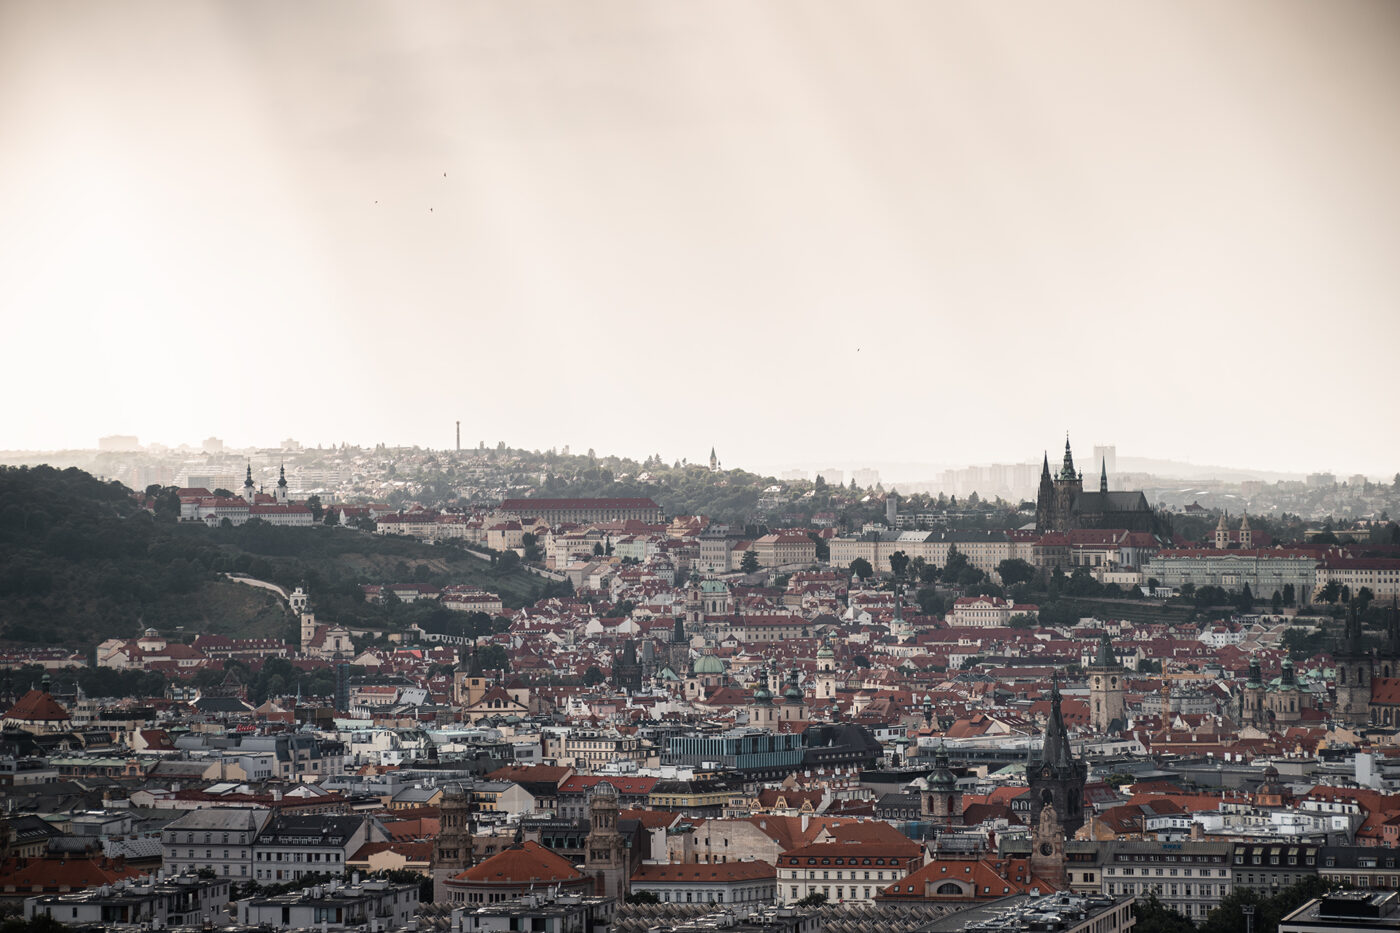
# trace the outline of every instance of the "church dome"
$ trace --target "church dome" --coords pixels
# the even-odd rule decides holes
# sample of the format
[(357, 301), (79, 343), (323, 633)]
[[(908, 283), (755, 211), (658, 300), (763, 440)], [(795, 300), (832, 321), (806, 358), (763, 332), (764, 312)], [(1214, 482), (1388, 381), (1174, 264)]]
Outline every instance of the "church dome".
[(725, 663), (719, 658), (712, 654), (705, 654), (696, 660), (694, 666), (695, 673), (698, 675), (711, 674), (723, 674), (726, 669)]
[(804, 701), (804, 693), (800, 687), (793, 681), (784, 692), (784, 697), (785, 701), (800, 703)]
[(823, 647), (819, 649), (816, 655), (817, 658), (834, 658), (834, 653), (830, 647), (824, 644)]

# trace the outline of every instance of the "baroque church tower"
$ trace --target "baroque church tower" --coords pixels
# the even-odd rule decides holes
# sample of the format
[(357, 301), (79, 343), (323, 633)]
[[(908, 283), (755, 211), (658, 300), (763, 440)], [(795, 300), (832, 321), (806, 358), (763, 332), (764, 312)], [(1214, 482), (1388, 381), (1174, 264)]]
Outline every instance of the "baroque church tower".
[(1260, 663), (1257, 657), (1251, 657), (1248, 678), (1242, 696), (1242, 722), (1246, 727), (1261, 728), (1267, 725), (1263, 702), (1264, 688)]

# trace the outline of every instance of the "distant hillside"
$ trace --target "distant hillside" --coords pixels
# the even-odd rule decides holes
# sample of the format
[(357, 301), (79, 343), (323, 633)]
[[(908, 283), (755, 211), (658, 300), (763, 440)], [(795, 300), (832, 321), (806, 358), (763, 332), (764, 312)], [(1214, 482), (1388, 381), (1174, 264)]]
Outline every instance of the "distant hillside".
[(157, 520), (133, 501), (130, 490), (118, 483), (104, 483), (77, 469), (0, 468), (0, 641), (78, 647), (110, 637), (128, 637), (151, 625), (169, 634), (182, 625), (187, 632), (210, 631), (242, 636), (293, 634), (294, 622), (274, 594), (226, 580), (225, 572), (240, 572), (288, 587), (307, 585), (319, 617), (352, 624), (391, 628), (451, 613), (436, 606), (374, 606), (363, 603), (359, 585), (368, 582), (470, 583), (500, 593), (506, 606), (521, 606), (544, 594), (547, 583), (520, 570), (501, 577), (486, 562), (459, 549), (329, 527), (283, 528), (253, 523), (232, 529)]

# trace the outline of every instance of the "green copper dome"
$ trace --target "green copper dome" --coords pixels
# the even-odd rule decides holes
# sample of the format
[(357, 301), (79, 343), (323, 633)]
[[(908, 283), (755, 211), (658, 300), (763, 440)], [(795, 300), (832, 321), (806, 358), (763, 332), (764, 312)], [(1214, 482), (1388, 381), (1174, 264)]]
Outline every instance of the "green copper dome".
[(697, 675), (710, 674), (721, 674), (725, 672), (726, 667), (723, 661), (715, 655), (709, 654), (704, 654), (695, 661), (694, 670)]

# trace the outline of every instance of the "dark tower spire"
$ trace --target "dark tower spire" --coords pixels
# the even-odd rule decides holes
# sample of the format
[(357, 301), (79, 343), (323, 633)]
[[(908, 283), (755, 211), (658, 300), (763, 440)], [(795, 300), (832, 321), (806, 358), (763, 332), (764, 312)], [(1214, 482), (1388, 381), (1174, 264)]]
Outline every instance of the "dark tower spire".
[(287, 485), (285, 474), (285, 467), (284, 464), (279, 467), (279, 474), (278, 487), (285, 488)]
[(1108, 480), (1106, 470), (1106, 457), (1102, 459), (1101, 468), (1100, 493), (1108, 493)]
[(1062, 466), (1061, 477), (1067, 479), (1072, 479), (1076, 477), (1069, 437), (1067, 432), (1064, 456)]
[(1051, 708), (1038, 760), (1033, 757), (1027, 763), (1027, 775), (1031, 796), (1031, 821), (1038, 822), (1045, 807), (1053, 807), (1054, 816), (1062, 825), (1066, 835), (1072, 836), (1084, 821), (1083, 792), (1088, 770), (1086, 762), (1074, 758), (1062, 712), (1058, 673), (1052, 679)]
[(1071, 767), (1073, 762), (1073, 754), (1062, 713), (1058, 674), (1052, 676), (1051, 711), (1045, 732), (1041, 755), (1041, 762), (1058, 769)]

